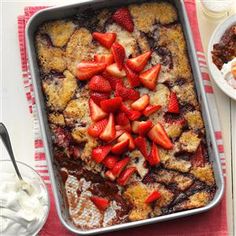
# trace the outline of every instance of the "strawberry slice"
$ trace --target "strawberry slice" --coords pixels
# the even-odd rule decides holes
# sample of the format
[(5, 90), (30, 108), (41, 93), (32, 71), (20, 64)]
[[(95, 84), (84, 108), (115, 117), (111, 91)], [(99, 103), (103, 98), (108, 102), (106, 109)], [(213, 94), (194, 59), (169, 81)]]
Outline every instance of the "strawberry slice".
[(153, 141), (152, 146), (152, 147), (149, 155), (147, 159), (150, 165), (153, 166), (158, 165), (160, 162), (159, 152), (157, 147)]
[(122, 102), (122, 98), (120, 97), (116, 97), (112, 98), (101, 101), (100, 105), (103, 110), (104, 111), (108, 113), (112, 112), (112, 113), (116, 111), (120, 108)]
[(126, 125), (116, 125), (115, 128), (117, 131), (126, 131), (131, 132), (132, 128), (131, 130), (131, 126), (130, 122)]
[(117, 156), (109, 155), (103, 160), (103, 162), (104, 166), (110, 169), (112, 169), (118, 161), (118, 157)]
[(109, 141), (113, 139), (114, 137), (115, 139), (116, 132), (115, 127), (114, 116), (111, 112), (109, 115), (108, 122), (106, 126), (100, 135), (99, 138), (103, 140), (108, 142)]
[(139, 72), (143, 70), (147, 63), (151, 55), (151, 51), (144, 53), (134, 58), (128, 59), (126, 63), (129, 68), (134, 71)]
[(99, 121), (90, 125), (88, 129), (88, 134), (93, 137), (99, 137), (99, 136), (106, 126), (108, 122), (108, 120), (107, 119), (103, 119)]
[(112, 64), (114, 63), (114, 59), (112, 54), (95, 54), (94, 57), (94, 61), (100, 63), (106, 63), (107, 66)]
[(138, 120), (141, 116), (142, 115), (141, 112), (130, 109), (122, 103), (120, 107), (120, 110), (126, 114), (129, 119), (129, 120), (134, 121), (134, 120)]
[(119, 112), (116, 116), (115, 118), (117, 126), (118, 125), (124, 126), (130, 123), (128, 118), (124, 112)]
[(157, 111), (161, 109), (162, 106), (160, 105), (149, 105), (144, 109), (143, 113), (145, 116), (149, 116)]
[(140, 85), (140, 80), (138, 74), (133, 71), (125, 64), (124, 67), (125, 73), (126, 71), (126, 76), (128, 79), (129, 83), (132, 88), (136, 87)]
[(135, 145), (139, 150), (145, 158), (146, 159), (148, 158), (147, 147), (147, 142), (145, 138), (140, 136), (134, 139)]
[(180, 109), (179, 111), (179, 105), (177, 97), (175, 92), (171, 92), (170, 94), (168, 108), (168, 112), (173, 113), (179, 113)]
[(155, 201), (161, 197), (161, 194), (157, 191), (156, 190), (154, 191), (146, 198), (145, 203), (151, 203)]
[(134, 28), (134, 24), (132, 18), (128, 9), (129, 8), (118, 8), (120, 9), (116, 10), (112, 17), (113, 20), (118, 24), (127, 30), (127, 31), (132, 32), (133, 32)]
[(156, 87), (158, 76), (161, 69), (161, 65), (159, 64), (156, 65), (145, 71), (141, 73), (139, 77), (141, 82), (144, 86), (145, 87), (151, 90), (154, 90)]
[(125, 77), (126, 74), (124, 70), (122, 69), (123, 70), (119, 70), (118, 66), (115, 62), (114, 64), (112, 64), (106, 67), (106, 72), (110, 74), (112, 76), (114, 76), (120, 78)]
[(120, 142), (124, 141), (129, 140), (129, 150), (133, 150), (135, 147), (134, 139), (133, 138), (130, 133), (126, 132), (125, 132), (116, 140), (119, 142)]
[(133, 132), (138, 134), (142, 136), (143, 136), (151, 129), (153, 125), (152, 121), (148, 120), (146, 121), (133, 121), (132, 126), (132, 130)]
[(96, 104), (100, 106), (100, 102), (109, 98), (110, 96), (110, 94), (108, 93), (102, 93), (91, 91), (90, 92), (90, 97)]
[(117, 180), (117, 183), (121, 186), (122, 186), (126, 185), (130, 178), (136, 171), (136, 167), (128, 167), (130, 168), (126, 168), (120, 175)]
[(124, 47), (120, 44), (117, 42), (116, 42), (112, 45), (111, 49), (111, 53), (112, 51), (113, 56), (118, 68), (120, 69), (118, 70), (122, 70), (125, 57), (126, 56)]
[(114, 141), (126, 131), (121, 129), (119, 131), (118, 129), (117, 131), (116, 126), (115, 127), (116, 133), (114, 138), (110, 140), (109, 139), (109, 143), (113, 142)]
[(154, 143), (158, 144), (164, 148), (167, 149), (172, 149), (173, 147), (173, 145), (166, 132), (162, 125), (159, 123), (156, 124), (156, 125), (152, 127), (150, 131), (148, 132), (148, 136)]
[(122, 79), (114, 77), (111, 77), (110, 75), (106, 77), (109, 82), (111, 86), (112, 90), (115, 90), (117, 84), (119, 84), (123, 85), (123, 83)]
[(89, 101), (90, 115), (90, 116), (93, 121), (98, 121), (106, 117), (108, 114), (101, 109), (90, 97)]
[(115, 41), (116, 39), (116, 33), (112, 33), (106, 32), (108, 33), (93, 32), (92, 35), (94, 39), (98, 41), (101, 45), (109, 49)]
[(99, 146), (93, 149), (92, 152), (92, 156), (91, 154), (92, 159), (98, 163), (101, 163), (109, 153), (111, 150), (112, 146), (110, 145), (106, 145), (104, 146)]
[(105, 70), (106, 66), (106, 63), (88, 62), (82, 62), (77, 65), (76, 77), (80, 80), (87, 80), (91, 78), (93, 76), (100, 73)]
[(191, 162), (194, 167), (204, 167), (205, 163), (205, 161), (206, 161), (204, 156), (203, 153), (202, 145), (200, 144), (197, 149), (195, 153), (193, 155), (191, 159)]
[(112, 89), (111, 88), (109, 81), (107, 80), (103, 77), (99, 75), (95, 75), (97, 76), (93, 76), (91, 80), (89, 81), (88, 85), (90, 90), (92, 90), (98, 92), (111, 92)]
[(144, 110), (149, 103), (150, 99), (148, 95), (146, 94), (142, 96), (137, 100), (131, 104), (131, 108), (133, 108), (135, 110), (140, 111)]
[(109, 201), (106, 199), (101, 197), (93, 196), (89, 198), (91, 199), (91, 200), (96, 206), (99, 210), (104, 211), (107, 209), (109, 205)]
[(126, 139), (126, 140), (119, 142), (113, 146), (111, 150), (114, 154), (119, 155), (127, 151), (129, 146), (129, 139)]
[(140, 93), (137, 91), (133, 89), (124, 87), (122, 84), (118, 83), (117, 83), (115, 92), (115, 96), (119, 96), (123, 98), (124, 102), (126, 100), (136, 100), (140, 97)]

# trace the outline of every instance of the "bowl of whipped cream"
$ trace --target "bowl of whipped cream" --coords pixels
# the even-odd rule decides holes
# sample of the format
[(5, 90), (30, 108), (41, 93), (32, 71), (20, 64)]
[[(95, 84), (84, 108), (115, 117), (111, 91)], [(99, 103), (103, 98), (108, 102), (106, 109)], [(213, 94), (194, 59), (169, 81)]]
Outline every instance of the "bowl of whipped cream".
[(20, 180), (17, 176), (10, 160), (0, 160), (0, 231), (0, 236), (9, 236), (13, 235), (22, 236), (32, 236), (37, 235), (45, 223), (47, 219), (50, 207), (49, 202), (49, 195), (45, 184), (42, 179), (39, 175), (34, 169), (27, 165), (21, 162), (17, 162), (17, 164), (24, 181)]

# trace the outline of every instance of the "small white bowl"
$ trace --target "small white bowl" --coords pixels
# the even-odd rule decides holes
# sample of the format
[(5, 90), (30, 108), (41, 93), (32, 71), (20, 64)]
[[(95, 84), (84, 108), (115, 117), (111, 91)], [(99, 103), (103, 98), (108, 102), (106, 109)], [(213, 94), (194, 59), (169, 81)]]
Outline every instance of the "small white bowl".
[(212, 56), (211, 52), (213, 49), (213, 45), (219, 42), (221, 38), (227, 29), (231, 27), (232, 25), (236, 24), (236, 13), (228, 18), (223, 22), (219, 25), (217, 27), (212, 35), (208, 46), (207, 59), (209, 70), (210, 73), (212, 78), (213, 78), (218, 87), (227, 95), (233, 99), (236, 100), (236, 89), (235, 89), (229, 85), (225, 79), (223, 77), (220, 70), (219, 70), (213, 62), (212, 60)]

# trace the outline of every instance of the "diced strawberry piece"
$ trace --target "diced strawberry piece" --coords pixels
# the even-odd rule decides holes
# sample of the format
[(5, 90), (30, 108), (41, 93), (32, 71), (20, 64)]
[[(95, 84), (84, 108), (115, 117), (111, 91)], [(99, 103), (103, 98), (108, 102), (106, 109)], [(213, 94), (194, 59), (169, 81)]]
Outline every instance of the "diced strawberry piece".
[(140, 97), (140, 93), (137, 91), (133, 89), (124, 87), (122, 84), (119, 83), (116, 85), (115, 96), (119, 96), (122, 97), (124, 101), (127, 100), (136, 100)]
[(91, 199), (91, 200), (96, 206), (99, 210), (105, 211), (109, 205), (109, 201), (106, 199), (101, 197), (93, 196), (89, 198)]
[(151, 203), (157, 200), (161, 197), (161, 194), (157, 191), (153, 191), (147, 198), (145, 201), (145, 203)]
[(179, 113), (179, 105), (177, 97), (175, 92), (171, 92), (170, 94), (168, 108), (168, 112), (173, 113)]
[(105, 146), (99, 146), (92, 150), (92, 155), (91, 155), (93, 160), (97, 162), (97, 163), (101, 163), (109, 153), (111, 150), (112, 146), (111, 145), (107, 145)]
[(80, 80), (87, 80), (91, 78), (93, 76), (100, 73), (105, 70), (106, 66), (106, 63), (88, 62), (82, 62), (77, 65), (76, 77)]
[(148, 95), (146, 94), (142, 96), (137, 100), (131, 104), (131, 108), (133, 108), (135, 110), (140, 111), (144, 110), (149, 103), (150, 99)]
[(130, 123), (128, 118), (124, 112), (119, 112), (116, 116), (115, 118), (116, 122), (117, 125), (121, 125), (122, 126), (126, 125)]
[(156, 87), (158, 76), (161, 69), (161, 66), (162, 65), (158, 64), (145, 71), (141, 73), (139, 77), (142, 84), (147, 88), (151, 90), (154, 90)]
[(95, 33), (92, 33), (93, 38), (98, 41), (101, 45), (109, 49), (115, 41), (116, 39), (116, 33), (112, 33), (106, 32), (108, 33), (93, 32)]
[(162, 106), (160, 105), (149, 105), (144, 109), (143, 113), (145, 116), (149, 116), (157, 111), (161, 109)]
[(147, 142), (145, 138), (140, 136), (134, 139), (135, 145), (139, 150), (145, 158), (146, 160), (148, 156), (147, 147)]
[(93, 121), (98, 121), (106, 117), (108, 114), (101, 109), (90, 97), (89, 101), (90, 115), (90, 116)]
[(132, 126), (132, 130), (133, 132), (138, 134), (142, 136), (143, 136), (151, 129), (153, 125), (152, 121), (148, 120), (146, 121), (133, 121)]
[(111, 92), (112, 89), (111, 88), (109, 81), (103, 77), (99, 75), (95, 75), (97, 76), (93, 76), (91, 80), (90, 80), (88, 85), (90, 90), (92, 90), (98, 92), (103, 92), (108, 93), (106, 92)]
[(129, 157), (125, 157), (125, 158), (117, 162), (111, 171), (114, 176), (117, 177), (120, 175), (120, 174), (124, 169), (127, 165), (129, 163), (130, 159)]
[(119, 158), (116, 156), (108, 155), (103, 161), (104, 166), (110, 169), (112, 169), (118, 161)]
[(134, 71), (139, 72), (143, 70), (147, 63), (151, 55), (151, 54), (150, 50), (149, 52), (144, 53), (134, 58), (128, 59), (126, 63), (129, 68)]
[(112, 76), (114, 76), (120, 78), (125, 77), (126, 74), (124, 70), (122, 69), (123, 70), (119, 70), (118, 65), (115, 63), (112, 64), (106, 67), (106, 72), (110, 74)]
[(103, 119), (90, 125), (88, 129), (88, 134), (93, 137), (99, 137), (99, 136), (106, 126), (108, 122), (108, 120), (107, 119)]
[(173, 117), (171, 114), (170, 116), (168, 115), (166, 116), (165, 117), (165, 122), (170, 124), (185, 125), (186, 123), (187, 122), (185, 118), (180, 116), (181, 117)]
[(156, 124), (156, 125), (152, 127), (150, 131), (148, 132), (148, 136), (152, 141), (166, 149), (172, 149), (173, 147), (173, 145), (166, 132), (163, 126), (159, 123)]
[(129, 8), (120, 8), (113, 14), (112, 18), (115, 22), (127, 30), (127, 31), (132, 32), (133, 32), (134, 28), (134, 24), (132, 18), (128, 9)]
[(136, 87), (140, 85), (140, 80), (138, 74), (133, 71), (125, 64), (124, 67), (125, 73), (126, 71), (126, 76), (128, 79), (129, 83), (132, 88)]
[(197, 149), (195, 153), (193, 155), (191, 159), (191, 162), (194, 167), (204, 167), (206, 160), (203, 154), (202, 144), (200, 144)]
[(129, 141), (128, 139), (120, 142), (119, 142), (113, 146), (111, 150), (114, 154), (119, 155), (127, 151), (129, 146)]
[(106, 100), (101, 101), (100, 105), (103, 110), (108, 113), (112, 112), (112, 113), (116, 111), (120, 108), (122, 102), (122, 98), (120, 97), (113, 97), (115, 98), (111, 98)]
[(117, 139), (119, 143), (120, 142), (124, 141), (129, 140), (129, 150), (133, 150), (135, 147), (134, 139), (133, 138), (130, 133), (126, 132), (124, 132), (124, 133)]
[(148, 159), (149, 164), (152, 166), (158, 165), (160, 162), (159, 152), (157, 147), (155, 143), (153, 141), (152, 146), (152, 147), (149, 155), (147, 159)]
[(96, 104), (100, 106), (100, 102), (109, 98), (110, 97), (110, 93), (102, 93), (91, 91), (90, 92), (90, 97)]
[(95, 54), (94, 57), (94, 61), (97, 62), (102, 63), (106, 63), (107, 66), (112, 64), (114, 63), (114, 59), (112, 54)]
[(118, 70), (122, 70), (125, 57), (126, 56), (124, 47), (120, 44), (117, 42), (116, 42), (112, 45), (111, 49), (113, 56), (118, 68), (120, 69)]
[(120, 110), (126, 114), (130, 121), (131, 119), (131, 121), (138, 120), (141, 116), (142, 114), (138, 111), (137, 111), (130, 109), (127, 107), (122, 103), (120, 107)]
[(136, 167), (128, 167), (130, 168), (126, 168), (120, 175), (117, 180), (117, 183), (121, 186), (122, 186), (126, 185), (130, 178), (136, 171)]
[(107, 142), (113, 139), (114, 137), (115, 139), (116, 132), (115, 127), (114, 116), (111, 112), (109, 115), (108, 122), (106, 126), (100, 135), (99, 138)]

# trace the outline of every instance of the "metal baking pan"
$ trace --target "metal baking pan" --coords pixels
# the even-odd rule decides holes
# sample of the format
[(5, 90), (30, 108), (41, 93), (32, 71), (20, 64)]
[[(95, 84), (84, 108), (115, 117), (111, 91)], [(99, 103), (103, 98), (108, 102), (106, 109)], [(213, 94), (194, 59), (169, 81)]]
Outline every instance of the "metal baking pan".
[(125, 223), (108, 227), (89, 230), (85, 231), (79, 229), (74, 226), (69, 217), (68, 210), (61, 191), (59, 175), (53, 159), (51, 138), (48, 124), (46, 111), (43, 94), (42, 94), (40, 77), (38, 64), (37, 63), (36, 52), (34, 44), (34, 35), (39, 25), (46, 21), (64, 18), (72, 16), (87, 9), (96, 9), (114, 6), (123, 6), (132, 3), (140, 3), (144, 1), (132, 0), (85, 0), (75, 4), (54, 7), (43, 10), (34, 15), (28, 23), (26, 31), (27, 49), (31, 74), (32, 76), (41, 130), (43, 137), (48, 167), (56, 204), (57, 212), (61, 221), (66, 228), (75, 233), (86, 235), (101, 233), (129, 228), (174, 219), (199, 213), (209, 210), (218, 204), (224, 192), (224, 180), (221, 168), (220, 160), (212, 124), (212, 118), (209, 112), (209, 107), (204, 90), (203, 81), (200, 71), (190, 28), (183, 0), (175, 0), (171, 1), (177, 9), (180, 21), (184, 32), (188, 50), (188, 54), (190, 61), (195, 83), (195, 87), (197, 92), (199, 102), (201, 106), (203, 118), (205, 123), (206, 135), (210, 160), (212, 162), (217, 186), (217, 190), (213, 200), (208, 205), (204, 207), (175, 213), (144, 220), (133, 222)]

